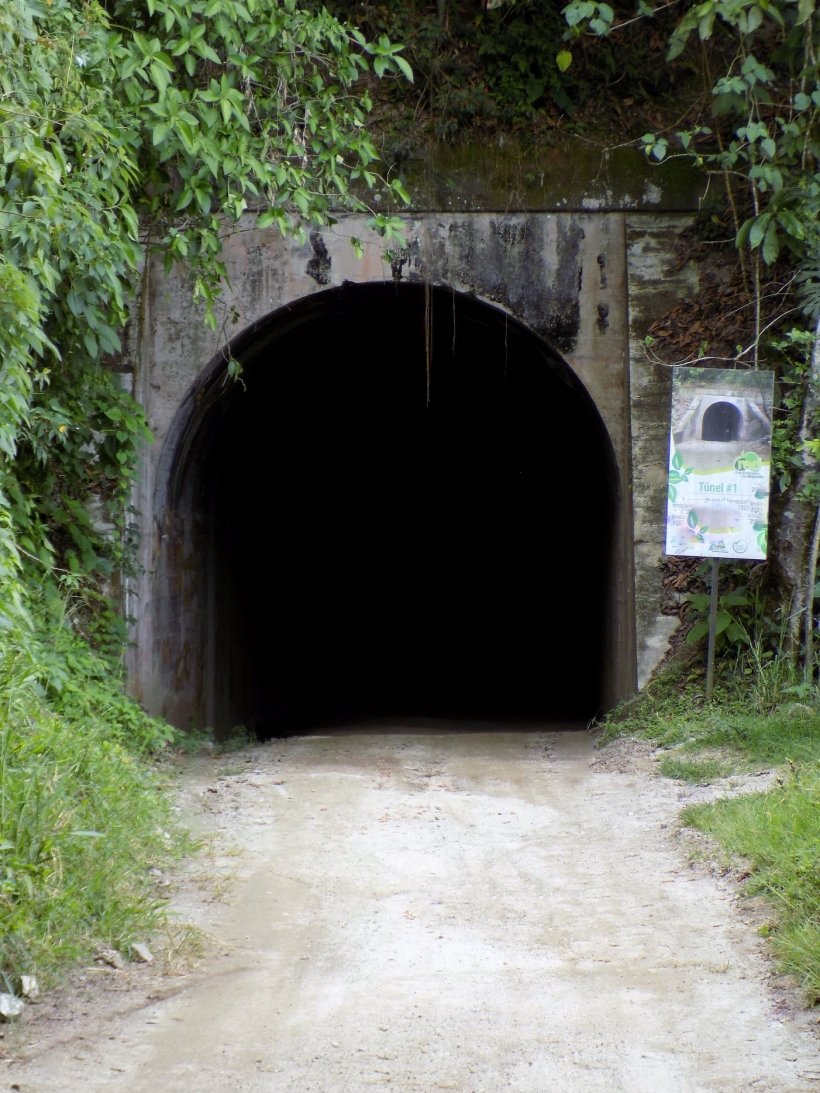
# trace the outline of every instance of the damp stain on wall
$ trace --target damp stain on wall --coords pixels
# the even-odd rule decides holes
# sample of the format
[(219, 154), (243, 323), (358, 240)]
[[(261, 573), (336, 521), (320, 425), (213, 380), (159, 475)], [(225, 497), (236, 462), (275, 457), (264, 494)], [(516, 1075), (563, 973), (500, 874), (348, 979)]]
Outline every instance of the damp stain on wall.
[(314, 231), (310, 236), (310, 243), (313, 254), (306, 265), (306, 274), (322, 286), (329, 285), (331, 278), (331, 259), (324, 241), (320, 233)]

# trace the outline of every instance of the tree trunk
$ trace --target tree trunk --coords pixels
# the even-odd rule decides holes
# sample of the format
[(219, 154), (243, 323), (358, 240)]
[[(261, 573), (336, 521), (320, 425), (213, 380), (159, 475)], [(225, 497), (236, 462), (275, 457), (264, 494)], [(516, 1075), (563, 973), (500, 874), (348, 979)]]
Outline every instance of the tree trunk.
[(816, 516), (816, 505), (805, 499), (818, 468), (817, 460), (805, 446), (806, 442), (816, 438), (817, 423), (820, 418), (820, 320), (818, 318), (808, 372), (799, 433), (801, 468), (791, 486), (789, 497), (780, 518), (774, 561), (785, 603), (789, 610), (786, 632), (786, 651), (795, 661), (799, 660), (804, 629), (811, 630), (813, 601), (808, 596), (807, 571)]
[(805, 614), (805, 620), (804, 680), (809, 683), (813, 682), (814, 670), (814, 651), (813, 647), (814, 631), (814, 591), (817, 578), (818, 558), (820, 551), (820, 504), (816, 504), (814, 526), (808, 561), (805, 598), (806, 607)]

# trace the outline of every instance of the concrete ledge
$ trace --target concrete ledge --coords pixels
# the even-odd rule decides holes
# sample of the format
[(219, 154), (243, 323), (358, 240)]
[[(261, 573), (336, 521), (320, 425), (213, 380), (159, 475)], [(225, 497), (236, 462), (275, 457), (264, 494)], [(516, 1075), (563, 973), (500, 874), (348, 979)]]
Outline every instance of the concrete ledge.
[(415, 211), (490, 212), (593, 212), (622, 211), (664, 213), (697, 212), (708, 197), (708, 177), (684, 158), (673, 158), (657, 165), (636, 147), (621, 147), (610, 150), (580, 138), (568, 138), (562, 145), (531, 149), (501, 138), (489, 144), (464, 146), (432, 145), (420, 157), (399, 163), (398, 172), (405, 178)]

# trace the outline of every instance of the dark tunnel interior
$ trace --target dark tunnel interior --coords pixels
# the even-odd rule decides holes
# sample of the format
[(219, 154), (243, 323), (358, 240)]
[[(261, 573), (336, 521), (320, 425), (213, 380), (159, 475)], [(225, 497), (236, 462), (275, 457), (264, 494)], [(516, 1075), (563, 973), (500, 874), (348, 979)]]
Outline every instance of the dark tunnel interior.
[(211, 535), (209, 574), (216, 682), (222, 726), (244, 724), (262, 737), (350, 717), (407, 716), (557, 722), (587, 719), (601, 709), (616, 476), (609, 438), (588, 395), (544, 341), (497, 309), (446, 289), (390, 284), (345, 286), (312, 296), (305, 318), (274, 316), (235, 351), (244, 368), (242, 382), (227, 386), (200, 426), (198, 505)]
[(702, 423), (702, 439), (706, 441), (715, 441), (724, 442), (735, 441), (739, 439), (742, 427), (742, 415), (740, 411), (734, 404), (726, 402), (715, 402), (710, 405), (703, 414)]

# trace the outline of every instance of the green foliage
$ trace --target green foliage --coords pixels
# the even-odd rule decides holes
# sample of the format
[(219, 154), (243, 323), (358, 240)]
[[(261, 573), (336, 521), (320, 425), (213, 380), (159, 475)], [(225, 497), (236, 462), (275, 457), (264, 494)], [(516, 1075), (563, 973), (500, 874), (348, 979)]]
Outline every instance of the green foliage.
[[(736, 645), (749, 644), (749, 635), (740, 612), (736, 609), (750, 607), (750, 599), (746, 587), (738, 587), (719, 595), (716, 622), (716, 650), (728, 644)], [(686, 641), (691, 644), (702, 640), (706, 637), (709, 627), (710, 593), (690, 593), (685, 596), (690, 605), (688, 617), (694, 624), (688, 634)]]
[(580, 34), (582, 26), (588, 26), (590, 31), (594, 34), (605, 36), (609, 34), (615, 18), (613, 9), (608, 4), (595, 2), (591, 0), (573, 0), (564, 10), (565, 20), (571, 32), (566, 36), (570, 39)]
[(691, 784), (709, 784), (726, 776), (727, 770), (726, 764), (717, 759), (703, 758), (690, 759), (670, 755), (661, 759), (659, 766), (660, 773), (666, 777), (687, 782)]
[(769, 898), (776, 921), (771, 931), (774, 950), (783, 970), (796, 975), (812, 1005), (820, 1000), (820, 703), (816, 690), (807, 687), (799, 696), (787, 694), (798, 674), (792, 662), (779, 658), (769, 665), (782, 674), (778, 706), (761, 704), (761, 679), (724, 681), (710, 706), (703, 706), (698, 681), (681, 665), (651, 683), (647, 690), (610, 715), (605, 724), (603, 742), (628, 732), (667, 750), (660, 759), (659, 770), (664, 776), (700, 784), (722, 779), (733, 773), (759, 772), (778, 767), (786, 768), (770, 792), (720, 799), (714, 803), (689, 806), (682, 813), (683, 822), (714, 836), (724, 851), (741, 858), (748, 893)]
[[(729, 680), (750, 677), (761, 680), (764, 669), (769, 669), (772, 659), (782, 668), (788, 612), (781, 604), (773, 605), (771, 598), (764, 593), (760, 569), (750, 572), (746, 566), (724, 564), (720, 571), (722, 592), (719, 588), (716, 624), (716, 648), (719, 654), (718, 671)], [(702, 563), (691, 578), (703, 590), (686, 593), (684, 597), (689, 606), (685, 618), (691, 626), (685, 640), (690, 645), (704, 645), (708, 634), (711, 593), (708, 577), (712, 567), (708, 561)]]
[(574, 82), (563, 75), (566, 70), (556, 51), (549, 48), (551, 43), (559, 43), (561, 35), (560, 20), (552, 5), (531, 3), (487, 12), (477, 26), (479, 54), (485, 61), (487, 68), (487, 87), (501, 118), (523, 123), (532, 117), (536, 107), (548, 99), (571, 115), (573, 108), (570, 90)]
[(129, 943), (141, 939), (162, 920), (163, 906), (148, 870), (165, 864), (188, 847), (187, 841), (174, 823), (158, 769), (140, 755), (166, 742), (172, 730), (146, 717), (112, 682), (111, 666), (103, 662), (66, 626), (56, 632), (56, 643), (45, 644), (31, 629), (3, 632), (0, 647), (0, 970), (14, 984), (23, 973), (52, 977), (61, 965), (88, 955), (97, 942), (126, 950)]
[[(0, 7), (0, 529), (0, 582), (35, 585), (53, 580), (53, 566), (96, 580), (128, 567), (133, 543), (126, 502), (142, 444), (150, 438), (143, 412), (111, 370), (146, 247), (161, 249), (168, 264), (184, 260), (191, 272), (193, 297), (204, 300), (208, 319), (224, 273), (219, 250), (226, 227), (249, 209), (257, 210), (259, 226), (274, 225), (286, 233), (329, 222), (331, 206), (366, 207), (350, 193), (352, 184), (376, 185), (377, 152), (364, 127), (370, 96), (356, 84), (373, 63), (377, 73), (413, 78), (399, 47), (382, 37), (375, 45), (322, 10), (309, 12), (290, 0), (151, 0), (102, 4), (68, 0), (20, 0)], [(381, 212), (371, 225), (388, 240), (396, 238), (396, 218)], [(388, 199), (407, 200), (399, 180), (387, 187)], [(7, 610), (15, 595), (1, 596)]]
[[(777, 364), (781, 391), (781, 406), (785, 412), (773, 422), (772, 445), (772, 472), (782, 492), (791, 486), (792, 481), (804, 468), (801, 443), (799, 435), (806, 384), (809, 372), (809, 362), (814, 340), (813, 333), (793, 327), (771, 343), (771, 353)], [(810, 475), (805, 487), (811, 492), (803, 499), (808, 500), (820, 499), (820, 474)]]
[(602, 719), (600, 743), (605, 744), (621, 736), (640, 732), (655, 740), (653, 733), (663, 734), (667, 726), (691, 714), (693, 706), (692, 685), (697, 680), (697, 674), (691, 665), (678, 661), (671, 665), (659, 676), (649, 681), (643, 689), (618, 705)]
[(97, 722), (106, 724), (107, 739), (117, 742), (134, 754), (145, 755), (157, 752), (178, 739), (179, 734), (165, 721), (147, 716), (137, 703), (122, 692), (122, 669), (112, 658), (94, 649), (72, 628), (66, 624), (52, 631), (53, 637), (47, 649), (38, 649), (37, 668), (54, 712), (73, 723)]
[[(133, 564), (133, 524), (128, 502), (143, 443), (151, 440), (143, 410), (121, 384), (117, 363), (131, 299), (149, 248), (189, 267), (193, 297), (202, 301), (208, 322), (225, 272), (220, 257), (223, 235), (246, 213), (286, 234), (331, 222), (330, 208), (368, 209), (357, 193), (378, 184), (377, 153), (364, 125), (371, 105), (362, 75), (414, 77), (399, 47), (383, 35), (375, 44), (322, 10), (301, 9), (294, 0), (16, 0), (0, 6), (0, 972), (48, 971), (99, 941), (124, 947), (162, 914), (147, 870), (181, 846), (148, 756), (175, 739), (174, 729), (145, 715), (120, 687), (124, 624), (110, 595)], [(403, 239), (391, 204), (409, 200), (399, 180), (384, 185), (387, 203), (368, 223), (387, 241)]]
[[(695, 96), (684, 108), (685, 127), (673, 133), (665, 126), (644, 134), (641, 142), (648, 158), (663, 161), (678, 145), (680, 153), (722, 181), (734, 224), (744, 287), (752, 295), (754, 336), (746, 346), (737, 345), (735, 356), (714, 359), (758, 369), (763, 361), (780, 369), (784, 382), (783, 401), (774, 428), (774, 467), (778, 488), (785, 493), (797, 481), (792, 500), (803, 510), (820, 506), (819, 444), (816, 439), (818, 394), (809, 361), (820, 327), (820, 28), (813, 0), (704, 0), (686, 6), (668, 40), (667, 61), (690, 64), (712, 88), (708, 124), (702, 95)], [(805, 640), (806, 675), (813, 672), (812, 637), (815, 625), (811, 601), (802, 624), (803, 583), (814, 583), (813, 575), (803, 576), (794, 571), (806, 562), (801, 542), (787, 544), (781, 572), (792, 586), (798, 586), (796, 621), (790, 632), (791, 653), (798, 656), (800, 640)], [(569, 40), (586, 33), (606, 40), (606, 49), (619, 28), (654, 17), (654, 13), (642, 4), (635, 17), (618, 23), (601, 19), (598, 6), (574, 0), (564, 10)], [(721, 609), (719, 632), (737, 646), (743, 639), (742, 623), (726, 603)], [(790, 265), (793, 277), (780, 279), (772, 270), (767, 276), (782, 283), (770, 294), (763, 285), (765, 267)], [(807, 322), (776, 338), (767, 332), (801, 309)], [(767, 523), (754, 524), (759, 546), (765, 551), (770, 543)], [(706, 620), (698, 620), (689, 638), (695, 642), (706, 633)], [(787, 307), (788, 292), (797, 288), (797, 306)], [(702, 534), (693, 511), (689, 522), (696, 534)]]
[[(400, 82), (386, 83), (378, 93), (377, 115), (386, 140), (399, 154), (412, 152), (428, 138), (453, 142), (474, 139), (477, 135), (506, 130), (520, 131), (527, 139), (550, 140), (551, 129), (562, 115), (571, 120), (564, 128), (581, 131), (587, 123), (577, 115), (594, 115), (609, 106), (608, 88), (617, 82), (624, 97), (637, 92), (642, 98), (669, 95), (670, 87), (659, 49), (652, 52), (653, 64), (648, 66), (648, 34), (619, 65), (606, 43), (601, 49), (577, 49), (575, 57), (562, 46), (566, 27), (558, 6), (546, 0), (514, 0), (486, 5), (455, 0), (428, 0), (410, 5), (401, 0), (334, 0), (329, 9), (341, 17), (353, 19), (373, 37), (385, 34), (404, 42), (416, 76), (413, 91)], [(600, 127), (611, 131), (611, 119), (619, 120), (613, 109)], [(612, 10), (604, 5), (589, 5), (604, 16)]]
[(129, 2), (113, 5), (113, 21), (131, 21), (132, 33), (112, 35), (106, 46), (117, 58), (122, 96), (145, 130), (140, 149), (143, 180), (137, 212), (163, 217), (176, 230), (164, 239), (170, 261), (179, 257), (203, 272), (195, 290), (208, 297), (214, 283), (212, 261), (218, 250), (220, 225), (215, 212), (238, 218), (252, 201), (266, 206), (261, 225), (275, 224), (284, 232), (296, 230), (301, 222), (326, 224), (331, 206), (350, 199), (349, 182), (361, 177), (371, 186), (378, 180), (373, 167), (379, 157), (363, 125), (371, 103), (367, 92), (351, 90), (372, 55), (377, 76), (394, 71), (413, 76), (398, 47), (382, 36), (377, 44), (367, 43), (361, 33), (334, 20), (324, 9), (314, 13), (298, 8), (294, 1), (252, 0), (246, 5), (229, 0), (211, 0), (207, 3), (151, 0), (140, 17)]
[(814, 687), (804, 684), (798, 667), (791, 659), (763, 649), (760, 638), (754, 635), (751, 643), (737, 659), (727, 661), (727, 670), (720, 675), (711, 704), (703, 701), (703, 666), (691, 660), (680, 660), (650, 682), (643, 690), (617, 707), (602, 720), (602, 744), (625, 734), (638, 734), (667, 749), (682, 744), (690, 753), (710, 749), (727, 749), (742, 752), (750, 761), (779, 762), (787, 758), (820, 755), (820, 697)]
[[(820, 70), (815, 47), (814, 0), (743, 0), (703, 0), (686, 8), (669, 39), (667, 57), (670, 62), (682, 57), (695, 33), (700, 42), (712, 42), (723, 73), (711, 86), (711, 116), (717, 120), (718, 141), (712, 127), (701, 123), (696, 101), (686, 113), (697, 115), (697, 123), (673, 134), (648, 132), (641, 140), (646, 154), (659, 161), (668, 156), (674, 141), (700, 165), (723, 176), (730, 188), (739, 182), (747, 188), (751, 214), (737, 227), (736, 244), (771, 265), (776, 262), (784, 246), (804, 267), (804, 279), (813, 287), (804, 291), (807, 312), (816, 317), (820, 303), (817, 297), (818, 241), (817, 216), (820, 187), (817, 162), (820, 155)], [(655, 14), (643, 3), (634, 19), (614, 24), (610, 8), (574, 0), (564, 10), (570, 38), (586, 32), (605, 37), (620, 27)], [(704, 65), (705, 78), (713, 67)]]
[(728, 757), (734, 754), (736, 763), (742, 767), (779, 764), (791, 759), (811, 762), (820, 756), (820, 711), (807, 707), (803, 711), (791, 702), (766, 713), (750, 711), (739, 695), (724, 691), (723, 703), (715, 709), (696, 710), (688, 716), (682, 715), (647, 726), (647, 734), (662, 747), (681, 745), (689, 757), (705, 751), (721, 750)]
[(771, 900), (778, 919), (774, 935), (774, 948), (784, 970), (795, 975), (811, 1004), (820, 1000), (820, 820), (820, 754), (816, 731), (813, 761), (804, 766), (791, 764), (791, 773), (771, 792), (689, 807), (684, 814), (684, 822), (715, 837), (729, 853), (741, 856), (751, 873), (746, 885), (748, 893), (764, 895)]

